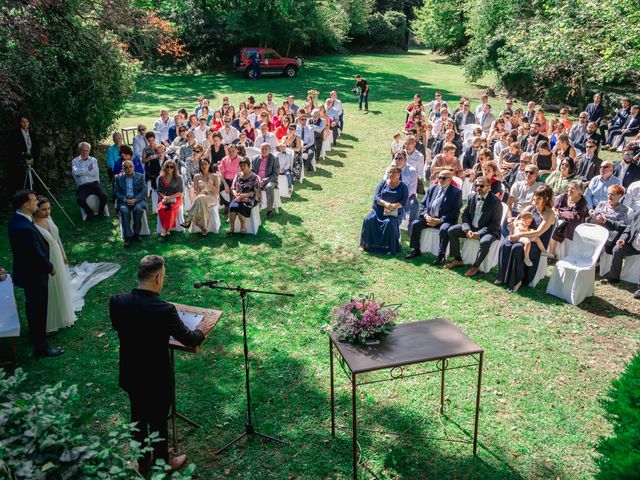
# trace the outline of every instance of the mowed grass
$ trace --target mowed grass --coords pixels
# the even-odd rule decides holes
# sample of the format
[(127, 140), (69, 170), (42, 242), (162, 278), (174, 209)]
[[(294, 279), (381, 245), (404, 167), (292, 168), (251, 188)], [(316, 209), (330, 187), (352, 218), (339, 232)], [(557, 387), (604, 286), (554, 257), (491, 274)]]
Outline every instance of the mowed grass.
[[(598, 402), (638, 348), (638, 304), (630, 295), (631, 286), (596, 288), (596, 295), (576, 308), (545, 294), (546, 281), (511, 296), (492, 284), (496, 272), (466, 280), (461, 272), (432, 267), (428, 255), (416, 261), (370, 255), (357, 250), (362, 220), (370, 208), (373, 190), (389, 161), (389, 145), (393, 133), (403, 127), (405, 107), (417, 91), (429, 100), (437, 89), (455, 104), (462, 94), (474, 98), (474, 107), (485, 84), (466, 84), (460, 68), (424, 51), (400, 55), (337, 56), (310, 58), (296, 79), (273, 78), (254, 82), (232, 75), (196, 75), (152, 74), (144, 76), (119, 125), (152, 124), (160, 109), (194, 108), (198, 94), (206, 95), (216, 107), (226, 93), (235, 106), (251, 94), (261, 101), (270, 90), (278, 102), (293, 93), (301, 103), (311, 87), (320, 90), (322, 99), (333, 89), (339, 90), (346, 110), (344, 135), (315, 173), (310, 173), (274, 218), (263, 222), (259, 235), (236, 238), (174, 234), (166, 244), (155, 235), (124, 251), (115, 218), (81, 226), (71, 191), (60, 196), (80, 228), (74, 230), (54, 206), (54, 218), (61, 229), (70, 262), (115, 261), (123, 266), (115, 276), (91, 290), (75, 327), (58, 334), (53, 343), (67, 349), (63, 357), (50, 360), (33, 360), (24, 335), (19, 343), (20, 363), (30, 375), (30, 387), (60, 381), (79, 384), (82, 410), (96, 413), (91, 429), (105, 434), (113, 425), (128, 421), (128, 397), (117, 387), (118, 339), (109, 324), (108, 296), (134, 287), (137, 262), (146, 253), (162, 254), (167, 262), (167, 279), (163, 299), (224, 310), (224, 316), (198, 355), (177, 354), (178, 409), (204, 425), (197, 431), (179, 422), (180, 449), (199, 465), (199, 478), (288, 479), (351, 478), (350, 389), (339, 369), (337, 396), (339, 432), (336, 439), (330, 438), (328, 339), (319, 329), (329, 321), (332, 306), (369, 292), (388, 303), (402, 303), (400, 321), (448, 317), (485, 349), (478, 456), (473, 457), (470, 445), (409, 437), (385, 447), (394, 438), (363, 431), (359, 437), (367, 467), (361, 470), (361, 478), (444, 479), (564, 478), (585, 479), (594, 476), (593, 448), (599, 437), (611, 433)], [(475, 393), (476, 370), (455, 370), (447, 374), (447, 416), (438, 416), (439, 376), (433, 375), (360, 388), (359, 425), (364, 428), (401, 432), (423, 416), (427, 419), (417, 432), (435, 437), (471, 438)], [(245, 408), (240, 301), (234, 293), (192, 288), (193, 281), (220, 277), (233, 285), (293, 292), (295, 298), (249, 295), (249, 327), (253, 397), (259, 430), (288, 440), (288, 447), (251, 439), (216, 457), (213, 452), (243, 430)], [(371, 82), (370, 114), (357, 112), (356, 97), (350, 93), (356, 72)], [(2, 238), (0, 261), (11, 264), (6, 233)]]

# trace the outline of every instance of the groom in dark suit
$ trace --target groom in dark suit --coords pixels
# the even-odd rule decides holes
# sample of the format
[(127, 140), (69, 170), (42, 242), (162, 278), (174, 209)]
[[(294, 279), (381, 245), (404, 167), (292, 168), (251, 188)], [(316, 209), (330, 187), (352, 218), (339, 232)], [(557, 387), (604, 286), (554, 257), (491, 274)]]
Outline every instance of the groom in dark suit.
[(23, 190), (16, 192), (12, 199), (12, 204), (16, 212), (8, 226), (9, 236), (13, 257), (13, 280), (16, 286), (24, 290), (26, 303), (26, 312), (29, 328), (29, 332), (35, 355), (41, 357), (58, 356), (65, 352), (59, 348), (50, 348), (46, 339), (46, 330), (48, 295), (48, 284), (49, 276), (56, 275), (53, 266), (49, 259), (49, 246), (36, 227), (33, 222), (32, 216), (38, 208), (35, 194), (31, 191)]
[(139, 460), (139, 472), (147, 472), (156, 459), (161, 459), (168, 463), (172, 471), (179, 469), (186, 461), (186, 454), (169, 459), (167, 438), (168, 434), (167, 422), (174, 385), (169, 353), (169, 342), (170, 336), (191, 348), (200, 344), (205, 340), (204, 332), (208, 332), (213, 326), (212, 321), (204, 320), (192, 332), (183, 324), (174, 305), (160, 299), (159, 294), (163, 287), (165, 270), (163, 257), (148, 254), (141, 261), (138, 268), (138, 288), (133, 289), (131, 293), (113, 295), (110, 300), (110, 316), (113, 327), (118, 333), (120, 344), (120, 363), (119, 386), (129, 394), (131, 410), (131, 422), (137, 422), (138, 431), (133, 437), (144, 445), (149, 433), (158, 432), (161, 441), (153, 443), (153, 456), (148, 453)]

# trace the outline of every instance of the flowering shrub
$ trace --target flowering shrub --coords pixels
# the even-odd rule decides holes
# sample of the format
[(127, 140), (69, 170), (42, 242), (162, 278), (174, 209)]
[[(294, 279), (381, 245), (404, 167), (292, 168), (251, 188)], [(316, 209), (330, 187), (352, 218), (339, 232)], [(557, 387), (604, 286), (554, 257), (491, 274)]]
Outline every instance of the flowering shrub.
[(354, 300), (333, 309), (330, 330), (337, 334), (339, 340), (365, 344), (366, 340), (373, 337), (379, 337), (388, 335), (396, 324), (392, 320), (397, 316), (396, 309), (388, 308), (384, 308), (384, 303), (380, 303), (376, 302), (373, 295), (369, 295), (361, 300)]

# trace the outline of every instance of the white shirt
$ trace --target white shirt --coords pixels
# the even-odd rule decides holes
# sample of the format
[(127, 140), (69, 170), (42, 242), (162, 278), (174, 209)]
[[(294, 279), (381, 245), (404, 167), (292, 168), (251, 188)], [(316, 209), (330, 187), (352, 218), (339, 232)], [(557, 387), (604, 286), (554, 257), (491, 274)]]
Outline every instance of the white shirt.
[(287, 171), (291, 169), (292, 164), (293, 160), (293, 156), (289, 153), (286, 151), (282, 152), (277, 152), (276, 157), (278, 158), (279, 162), (280, 169), (286, 172)]
[(272, 115), (276, 115), (278, 107), (278, 106), (275, 102), (271, 101), (270, 102), (266, 102), (267, 107), (271, 112)]
[(21, 129), (22, 134), (24, 139), (26, 148), (29, 155), (31, 154), (32, 143), (28, 128), (27, 130)]
[(339, 115), (343, 113), (343, 107), (341, 101), (337, 99), (333, 100), (333, 108), (338, 112), (338, 116)]
[(410, 155), (407, 151), (407, 163), (413, 167), (417, 171), (419, 180), (424, 177), (425, 162), (424, 157), (417, 149), (415, 149)]
[(274, 133), (268, 132), (265, 137), (261, 135), (257, 137), (254, 142), (254, 147), (260, 148), (262, 144), (267, 143), (271, 146), (271, 152), (276, 152), (277, 143), (277, 139)]
[(219, 132), (222, 136), (222, 143), (226, 145), (230, 144), (235, 140), (239, 138), (239, 134), (238, 130), (233, 127), (229, 127), (228, 132), (225, 126), (219, 130)]
[(472, 221), (472, 225), (475, 229), (479, 227), (479, 221), (482, 214), (482, 210), (484, 203), (484, 199), (480, 196), (478, 195), (476, 203), (476, 208), (474, 214), (474, 216)]
[[(84, 160), (79, 156), (72, 160), (72, 172), (75, 182), (78, 187), (85, 184), (95, 182), (99, 182), (99, 172), (98, 163), (95, 158), (90, 156), (85, 160)], [(88, 168), (91, 166), (91, 170)]]
[(208, 128), (205, 124), (203, 129), (202, 126), (198, 126), (198, 128), (194, 129), (194, 133), (196, 141), (200, 144), (204, 142), (206, 139), (206, 135)]
[(133, 155), (141, 158), (143, 150), (149, 145), (147, 140), (144, 135), (138, 135), (134, 136), (133, 143)]
[[(484, 105), (486, 105), (482, 103), (476, 108), (475, 112), (475, 116), (477, 120), (484, 112)], [(489, 112), (490, 114), (492, 111), (492, 109), (490, 109)]]
[(621, 182), (623, 181), (625, 175), (627, 170), (628, 170), (630, 164), (625, 163), (623, 159), (620, 163), (620, 168), (618, 177)]
[(168, 139), (169, 128), (174, 125), (174, 120), (170, 116), (165, 124), (161, 117), (156, 120), (154, 124), (154, 131), (158, 132), (160, 138), (156, 139), (159, 143), (169, 140)]
[(640, 211), (640, 181), (637, 181), (630, 184), (627, 189), (623, 199), (623, 204), (630, 208), (635, 212)]

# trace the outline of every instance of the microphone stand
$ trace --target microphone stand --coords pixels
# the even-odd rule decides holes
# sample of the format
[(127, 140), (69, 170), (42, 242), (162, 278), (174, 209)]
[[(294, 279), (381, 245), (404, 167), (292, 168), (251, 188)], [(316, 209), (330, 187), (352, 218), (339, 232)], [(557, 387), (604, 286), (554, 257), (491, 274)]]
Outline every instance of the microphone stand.
[(245, 374), (245, 384), (247, 408), (245, 427), (245, 431), (221, 448), (215, 452), (217, 456), (246, 436), (256, 435), (265, 439), (287, 445), (288, 442), (260, 432), (255, 429), (252, 419), (252, 403), (250, 391), (249, 358), (246, 313), (247, 309), (246, 304), (246, 299), (247, 293), (256, 293), (270, 295), (285, 296), (292, 297), (295, 295), (290, 293), (249, 289), (243, 288), (239, 286), (234, 287), (209, 284), (206, 286), (212, 289), (218, 289), (234, 291), (238, 292), (242, 301), (242, 317), (244, 350)]

